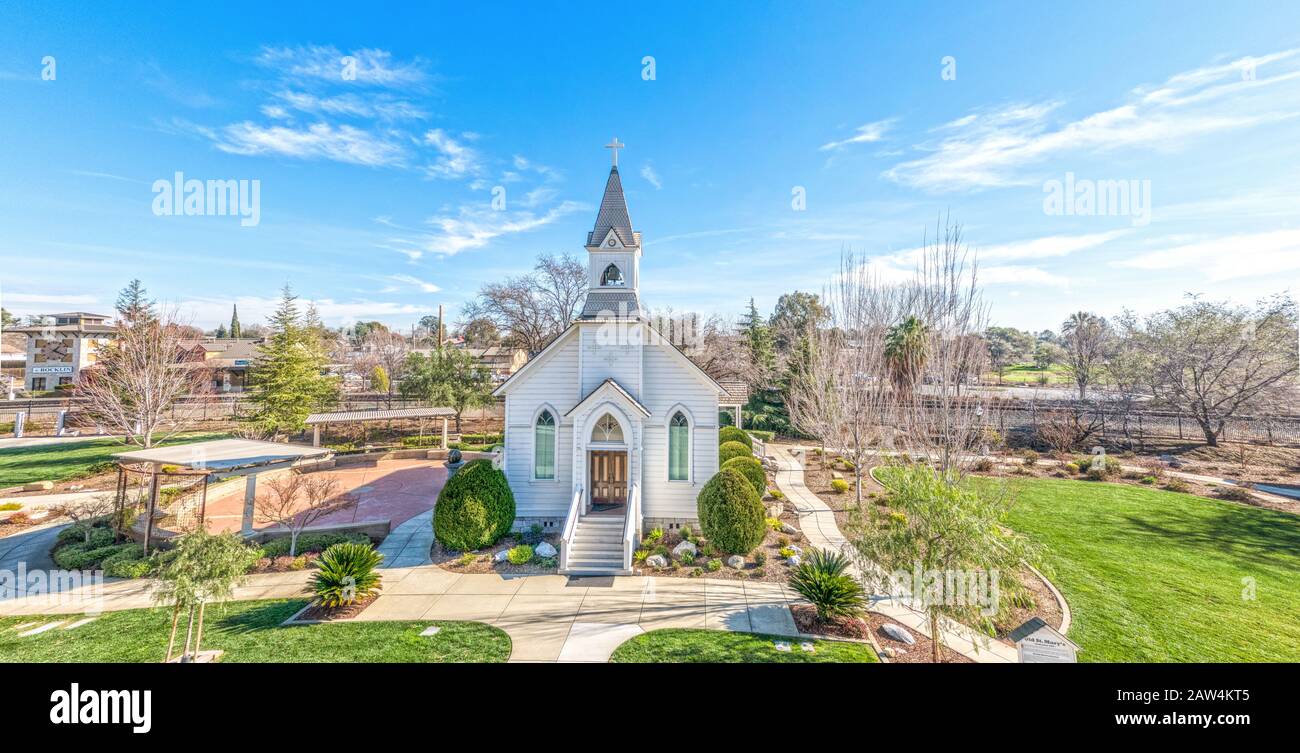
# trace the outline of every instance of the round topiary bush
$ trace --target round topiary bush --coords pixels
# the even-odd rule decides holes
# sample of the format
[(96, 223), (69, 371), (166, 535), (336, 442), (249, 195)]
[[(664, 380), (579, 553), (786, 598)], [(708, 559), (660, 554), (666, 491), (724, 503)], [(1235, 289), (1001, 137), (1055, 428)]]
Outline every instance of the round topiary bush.
[(754, 487), (761, 499), (767, 488), (766, 475), (760, 461), (751, 455), (744, 457), (735, 457), (722, 464), (721, 468), (732, 468), (738, 471), (747, 478)]
[(719, 463), (722, 464), (733, 458), (740, 457), (751, 457), (752, 453), (751, 449), (743, 443), (732, 441), (721, 443), (719, 450)]
[(728, 442), (739, 442), (752, 449), (753, 441), (749, 434), (739, 428), (732, 426), (725, 426), (719, 429), (719, 445)]
[(493, 468), (490, 459), (480, 458), (469, 462), (450, 478), (440, 493), (435, 508), (433, 525), (435, 537), (445, 548), (462, 551), (476, 550), (493, 544), (510, 530), (516, 514), (515, 501), (504, 473)]
[(705, 484), (697, 500), (701, 531), (710, 542), (723, 551), (732, 554), (748, 554), (762, 542), (766, 532), (765, 513), (759, 497), (750, 481), (739, 471), (734, 468), (724, 468)]

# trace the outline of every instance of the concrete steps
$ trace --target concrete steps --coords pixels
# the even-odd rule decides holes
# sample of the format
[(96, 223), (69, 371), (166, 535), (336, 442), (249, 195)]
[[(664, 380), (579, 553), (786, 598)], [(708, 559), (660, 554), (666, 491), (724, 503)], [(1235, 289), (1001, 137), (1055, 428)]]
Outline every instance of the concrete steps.
[(622, 575), (631, 574), (631, 570), (626, 568), (623, 561), (623, 536), (624, 522), (622, 518), (606, 516), (587, 516), (579, 519), (575, 527), (573, 538), (569, 545), (567, 561), (567, 567), (561, 570), (561, 574), (604, 575)]

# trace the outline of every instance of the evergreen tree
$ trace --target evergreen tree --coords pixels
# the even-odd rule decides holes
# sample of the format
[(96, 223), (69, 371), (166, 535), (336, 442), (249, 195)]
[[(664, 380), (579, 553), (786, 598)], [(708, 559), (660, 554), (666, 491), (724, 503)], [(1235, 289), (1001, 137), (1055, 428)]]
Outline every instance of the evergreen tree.
[(146, 290), (139, 279), (133, 279), (119, 294), (116, 301), (115, 307), (123, 324), (128, 325), (147, 322), (156, 318), (156, 313), (154, 309), (154, 302), (148, 299)]
[(237, 339), (242, 336), (242, 331), (237, 312), (237, 305), (232, 304), (232, 315), (230, 324), (229, 337)]
[(336, 378), (325, 373), (328, 362), (328, 355), (317, 329), (310, 326), (298, 312), (297, 300), (287, 284), (280, 303), (270, 321), (271, 334), (261, 347), (252, 372), (253, 393), (250, 398), (256, 406), (254, 419), (264, 430), (274, 434), (300, 431), (309, 413), (331, 407), (338, 402), (339, 384)]
[(224, 324), (219, 324), (214, 333), (214, 336), (219, 339), (223, 339), (227, 337), (227, 332)]
[(403, 396), (422, 400), (429, 404), (450, 407), (455, 411), (455, 421), (457, 434), (461, 429), (461, 416), (465, 409), (489, 404), (494, 385), (489, 371), (465, 350), (454, 348), (435, 349), (427, 356), (413, 352), (408, 358), (405, 377), (401, 381), (400, 390)]
[(11, 314), (7, 309), (0, 308), (0, 327), (7, 328), (20, 325), (19, 319)]
[(748, 311), (740, 323), (740, 329), (745, 341), (754, 373), (756, 385), (763, 386), (771, 376), (775, 365), (775, 355), (771, 332), (763, 317), (758, 312), (753, 298), (751, 298)]

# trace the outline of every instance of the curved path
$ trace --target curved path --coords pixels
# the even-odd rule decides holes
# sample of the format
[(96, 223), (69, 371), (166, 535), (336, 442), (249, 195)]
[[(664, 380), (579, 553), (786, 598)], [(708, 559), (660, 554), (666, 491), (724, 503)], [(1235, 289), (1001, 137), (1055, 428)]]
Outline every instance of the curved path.
[[(799, 516), (801, 529), (809, 544), (819, 548), (835, 550), (853, 556), (852, 547), (839, 529), (833, 511), (805, 486), (803, 479), (803, 467), (787, 448), (769, 443), (767, 449), (777, 463), (776, 484)], [(977, 662), (994, 663), (1019, 662), (1015, 648), (999, 641), (993, 640), (957, 622), (945, 619), (940, 625), (944, 645)], [(929, 621), (925, 614), (908, 606), (897, 600), (883, 598), (873, 603), (872, 610), (882, 614), (925, 636), (930, 637)], [(856, 574), (860, 574), (855, 565), (853, 569)]]

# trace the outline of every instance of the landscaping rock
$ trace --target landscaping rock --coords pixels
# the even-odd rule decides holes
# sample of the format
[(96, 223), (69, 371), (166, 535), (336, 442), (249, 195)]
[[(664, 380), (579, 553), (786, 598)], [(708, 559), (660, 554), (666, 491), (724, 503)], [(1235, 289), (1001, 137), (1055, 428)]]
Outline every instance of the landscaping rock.
[(544, 558), (554, 557), (558, 554), (558, 550), (548, 542), (543, 541), (535, 546), (534, 551), (536, 556)]
[(493, 560), (498, 563), (505, 563), (508, 559), (509, 549), (503, 549), (493, 554)]
[(681, 541), (672, 551), (673, 555), (680, 558), (683, 553), (688, 552), (693, 555), (698, 552), (696, 545), (690, 541)]
[(788, 523), (783, 522), (780, 529), (782, 533), (790, 535), (796, 535), (801, 534), (799, 530)]
[(773, 518), (779, 518), (784, 512), (783, 502), (775, 502), (767, 506), (767, 516)]
[(895, 658), (900, 657), (906, 654), (906, 650), (889, 647), (884, 647), (881, 651), (882, 655), (888, 658)]
[(730, 567), (739, 570), (745, 568), (745, 558), (739, 555), (733, 555), (727, 558), (726, 563)]
[(40, 481), (26, 484), (22, 487), (24, 491), (45, 491), (53, 489), (54, 485), (52, 481)]
[(794, 554), (788, 558), (787, 563), (792, 567), (798, 567), (801, 563), (801, 554)]
[(801, 547), (792, 544), (788, 548), (793, 551), (797, 555), (801, 555), (802, 551)]
[(667, 558), (659, 554), (653, 554), (646, 558), (645, 563), (648, 567), (663, 568), (668, 566), (668, 562)]
[(831, 474), (832, 479), (840, 480), (844, 480), (844, 476), (841, 472), (837, 471), (832, 471)]
[(883, 632), (892, 639), (908, 645), (914, 645), (916, 640), (909, 631), (902, 627), (893, 623), (885, 623), (882, 627)]
[(1184, 464), (1177, 456), (1167, 454), (1157, 457), (1160, 461), (1165, 463), (1170, 466), (1176, 468), (1182, 467)]

